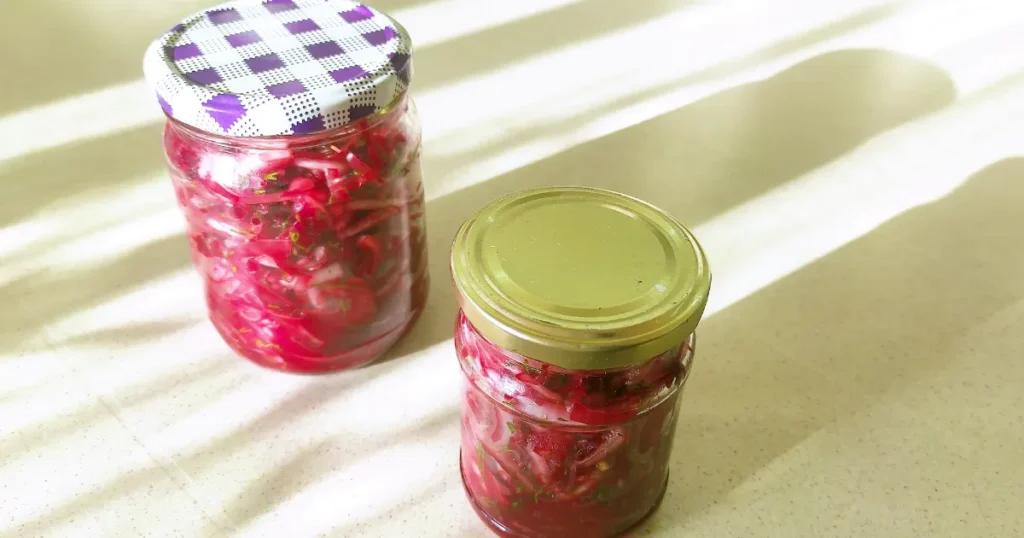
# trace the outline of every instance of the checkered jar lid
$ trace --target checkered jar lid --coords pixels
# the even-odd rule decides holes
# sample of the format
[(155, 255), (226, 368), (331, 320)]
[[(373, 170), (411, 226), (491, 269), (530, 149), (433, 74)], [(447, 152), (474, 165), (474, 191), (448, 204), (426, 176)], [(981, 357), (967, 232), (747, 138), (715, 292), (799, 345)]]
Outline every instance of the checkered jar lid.
[(253, 137), (306, 134), (340, 127), (384, 109), (407, 90), (412, 72), (412, 43), (405, 29), (391, 18), (371, 8), (349, 0), (236, 0), (190, 16), (153, 43), (144, 56), (144, 70), (148, 84), (155, 90), (159, 104), (170, 117), (206, 132), (236, 137)]

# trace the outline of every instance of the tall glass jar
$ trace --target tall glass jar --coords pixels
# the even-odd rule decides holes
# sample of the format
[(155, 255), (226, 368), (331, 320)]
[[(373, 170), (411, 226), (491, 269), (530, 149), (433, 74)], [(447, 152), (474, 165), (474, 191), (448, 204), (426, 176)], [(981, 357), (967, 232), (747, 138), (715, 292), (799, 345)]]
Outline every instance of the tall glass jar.
[(491, 203), (468, 220), (457, 234), (452, 253), (452, 271), (461, 308), (456, 322), (455, 347), (465, 379), (462, 402), (461, 473), (466, 492), (479, 516), (500, 536), (522, 538), (584, 536), (596, 538), (620, 536), (655, 510), (666, 489), (681, 390), (689, 375), (695, 341), (694, 330), (702, 314), (711, 285), (705, 256), (693, 236), (671, 216), (643, 202), (606, 190), (566, 187), (521, 192)]
[(190, 16), (158, 40), (146, 51), (145, 74), (168, 118), (163, 142), (178, 202), (185, 215), (193, 260), (204, 280), (210, 319), (225, 341), (239, 354), (263, 366), (293, 372), (323, 372), (355, 367), (380, 357), (409, 329), (423, 309), (428, 289), (423, 192), (420, 170), (421, 131), (415, 108), (407, 92), (411, 71), (411, 42), (399, 23), (365, 6), (345, 0), (265, 0), (226, 4)]

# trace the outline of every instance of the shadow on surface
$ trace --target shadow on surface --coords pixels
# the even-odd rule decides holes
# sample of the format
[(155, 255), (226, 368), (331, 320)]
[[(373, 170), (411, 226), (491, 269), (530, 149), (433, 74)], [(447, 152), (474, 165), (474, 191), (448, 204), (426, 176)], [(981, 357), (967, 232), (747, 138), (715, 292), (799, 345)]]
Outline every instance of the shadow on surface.
[[(530, 57), (563, 49), (617, 30), (631, 28), (672, 12), (684, 9), (688, 2), (676, 0), (647, 0), (633, 4), (626, 10), (620, 0), (588, 0), (541, 13), (485, 30), (475, 35), (416, 50), (417, 71), (414, 90), (421, 93), (443, 85), (456, 83), (473, 74), (507, 67)], [(467, 41), (477, 42), (472, 46), (467, 46)]]
[[(386, 436), (384, 440), (367, 440), (354, 437), (350, 438), (344, 452), (338, 450), (338, 444), (333, 438), (329, 438), (307, 449), (299, 451), (268, 474), (261, 477), (224, 509), (238, 529), (244, 529), (261, 515), (274, 510), (276, 506), (286, 501), (307, 487), (358, 463), (379, 451), (408, 439), (422, 439), (441, 432), (445, 428), (458, 422), (458, 408), (452, 408), (439, 413), (411, 428)], [(380, 481), (393, 482), (394, 489), (400, 490), (406, 487), (402, 477), (381, 476)]]
[[(259, 437), (260, 432), (271, 432), (278, 431), (286, 425), (309, 413), (313, 409), (329, 405), (336, 400), (348, 396), (347, 390), (398, 369), (405, 364), (401, 361), (390, 361), (382, 364), (370, 365), (356, 370), (321, 376), (307, 376), (303, 389), (276, 403), (271, 409), (222, 437), (215, 439), (200, 449), (176, 458), (180, 466), (198, 474), (203, 472), (217, 463), (231, 459), (246, 447), (252, 439)], [(285, 375), (274, 372), (272, 375)], [(234, 357), (240, 361), (244, 359)]]
[(662, 511), (651, 525), (675, 526), (710, 506), (769, 463), (829, 423), (870, 407), (882, 394), (899, 391), (923, 377), (970, 357), (955, 356), (951, 343), (1008, 306), (1024, 300), (1024, 216), (1018, 205), (1024, 197), (1024, 157), (1000, 161), (970, 177), (965, 184), (940, 200), (906, 212), (831, 254), (711, 317), (701, 325), (700, 362), (683, 399), (670, 488), (678, 512)]
[(845, 50), (820, 55), (793, 66), (765, 80), (730, 89), (658, 117), (531, 164), (484, 183), (476, 184), (429, 202), (428, 215), (432, 279), (430, 303), (419, 323), (396, 351), (405, 354), (450, 338), (456, 308), (447, 268), (450, 243), (458, 227), (473, 211), (496, 197), (522, 189), (560, 184), (574, 184), (613, 189), (654, 202), (692, 227), (837, 158), (881, 132), (938, 110), (952, 102), (956, 92), (952, 81), (941, 69), (915, 58), (883, 50)]
[[(151, 400), (168, 397), (178, 391), (186, 391), (190, 386), (197, 385), (212, 389), (226, 381), (232, 381), (231, 363), (224, 361), (211, 361), (200, 366), (158, 377), (153, 380), (132, 384), (130, 394), (118, 395), (115, 402), (118, 408), (127, 409), (146, 406)], [(77, 415), (56, 417), (41, 423), (22, 427), (19, 435), (0, 438), (0, 462), (13, 460), (20, 454), (31, 453), (46, 446), (58, 446), (68, 438), (88, 429), (99, 421), (108, 418), (106, 415), (96, 415), (85, 419)], [(14, 392), (0, 395), (0, 403), (16, 399), (20, 394), (31, 395), (33, 387), (29, 386)], [(209, 394), (209, 399), (214, 400), (218, 395), (211, 390)], [(108, 401), (100, 399), (104, 404), (109, 406)], [(112, 410), (111, 415), (117, 416)]]
[[(889, 17), (898, 11), (893, 5), (883, 4), (794, 36), (790, 36), (760, 47), (756, 51), (711, 66), (602, 103), (600, 107), (575, 114), (570, 117), (548, 120), (541, 118), (508, 126), (497, 139), (462, 151), (427, 155), (429, 171), (442, 177), (458, 176), (460, 168), (467, 164), (488, 161), (512, 148), (542, 140), (563, 137), (577, 129), (601, 119), (612, 112), (667, 95), (679, 90), (723, 80), (790, 54), (797, 53), (811, 46), (870, 25)], [(597, 90), (606, 80), (595, 84)], [(585, 93), (589, 88), (580, 90)]]
[[(18, 204), (4, 204), (0, 212), (0, 226), (10, 226), (34, 216), (52, 214), (59, 204), (69, 204), (86, 197), (97, 197), (105, 195), (115, 198), (121, 189), (159, 178), (167, 183), (168, 193), (172, 187), (164, 177), (163, 157), (161, 152), (162, 126), (155, 124), (101, 137), (74, 142), (49, 151), (34, 153), (0, 162), (0, 181), (5, 187), (5, 196), (18, 201)], [(90, 223), (67, 223), (72, 232)]]
[(378, 10), (389, 13), (392, 13), (398, 10), (429, 5), (439, 0), (370, 0), (364, 3)]
[[(171, 185), (163, 176), (163, 161), (160, 145), (162, 126), (152, 125), (66, 145), (52, 151), (31, 154), (0, 163), (0, 181), (7, 186), (6, 195), (19, 203), (4, 205), (0, 213), (0, 228), (43, 218), (44, 235), (10, 256), (12, 261), (22, 262), (66, 247), (99, 231), (133, 225), (133, 219), (149, 216), (144, 212), (153, 210), (126, 197), (125, 192), (159, 180), (167, 190), (166, 199), (173, 204)], [(5, 340), (22, 341), (34, 338), (43, 325), (103, 303), (150, 280), (165, 276), (190, 265), (187, 242), (181, 234), (154, 240), (136, 248), (73, 268), (50, 267), (26, 271), (0, 286), (0, 296), (17, 306), (0, 313), (0, 327), (12, 326), (11, 315), (26, 329), (15, 335), (7, 334)], [(83, 219), (72, 221), (62, 212), (94, 206), (89, 216), (98, 220)], [(112, 217), (118, 210), (126, 213), (121, 220)]]
[(127, 324), (116, 328), (98, 330), (82, 335), (73, 336), (60, 341), (61, 345), (89, 345), (102, 347), (107, 346), (126, 346), (144, 342), (148, 342), (186, 329), (196, 324), (197, 320), (189, 321), (165, 321), (134, 323)]
[[(82, 522), (99, 506), (128, 498), (141, 497), (143, 493), (153, 489), (155, 484), (167, 480), (167, 473), (162, 467), (154, 466), (123, 474), (101, 487), (62, 503), (53, 505), (45, 514), (25, 521), (15, 526), (0, 528), (0, 538), (22, 538), (40, 536), (53, 536), (55, 529), (71, 523), (76, 525), (80, 531), (85, 526)], [(208, 518), (206, 527), (211, 536), (222, 536), (223, 529)], [(143, 514), (145, 507), (137, 507)], [(175, 526), (169, 523), (167, 527)]]
[(154, 241), (128, 252), (107, 259), (88, 268), (76, 270), (47, 269), (23, 275), (0, 287), (0, 295), (15, 303), (17, 308), (4, 309), (0, 316), (0, 326), (8, 326), (12, 316), (31, 328), (9, 336), (26, 339), (35, 335), (31, 330), (41, 330), (42, 325), (65, 315), (70, 315), (100, 304), (155, 279), (165, 276), (189, 266), (188, 242), (179, 234)]
[(134, 0), (111, 0), (104, 2), (67, 2), (59, 0), (14, 0), (5, 4), (0, 37), (0, 50), (5, 51), (3, 70), (3, 97), (0, 101), (0, 117), (27, 108), (101, 89), (107, 86), (140, 78), (143, 52), (150, 42), (172, 26), (180, 18), (205, 7), (219, 3), (213, 0), (176, 0), (172, 2), (138, 2)]
[[(433, 482), (422, 491), (402, 502), (383, 512), (372, 517), (362, 517), (356, 522), (346, 524), (333, 530), (337, 536), (367, 536), (367, 530), (385, 523), (393, 521), (401, 517), (401, 523), (406, 523), (405, 513), (412, 507), (441, 495), (454, 484), (451, 480), (440, 480)], [(456, 481), (455, 485), (461, 488), (461, 483)]]

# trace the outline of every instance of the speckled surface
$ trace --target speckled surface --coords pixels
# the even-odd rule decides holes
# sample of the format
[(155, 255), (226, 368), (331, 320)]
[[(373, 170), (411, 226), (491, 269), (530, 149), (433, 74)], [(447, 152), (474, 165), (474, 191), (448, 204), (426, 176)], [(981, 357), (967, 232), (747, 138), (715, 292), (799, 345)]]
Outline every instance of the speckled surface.
[[(70, 6), (44, 0), (14, 3), (4, 20), (45, 22), (8, 25), (0, 35), (0, 64), (15, 66), (0, 95), (0, 299), (0, 537), (345, 537), (486, 538), (458, 483), (458, 372), (450, 341), (454, 307), (443, 258), (455, 229), (475, 207), (515, 189), (568, 182), (613, 188), (653, 201), (691, 225), (706, 247), (716, 277), (710, 306), (699, 332), (697, 364), (684, 396), (670, 486), (661, 510), (635, 534), (644, 537), (1024, 537), (1024, 356), (1024, 77), (1024, 8), (996, 0), (905, 2), (784, 0), (754, 8), (746, 2), (651, 0), (624, 10), (613, 0), (434, 1), (380, 0), (407, 25), (419, 44), (416, 93), (426, 128), (425, 166), (434, 281), (427, 313), (390, 359), (356, 372), (302, 378), (263, 370), (233, 356), (205, 320), (198, 278), (191, 272), (181, 220), (161, 164), (159, 118), (138, 78), (138, 59), (146, 42), (182, 15), (209, 4), (180, 0), (145, 6), (126, 0), (85, 0)], [(75, 61), (57, 46), (70, 37), (88, 53)], [(41, 62), (61, 67), (39, 76), (26, 68)], [(62, 119), (62, 129), (35, 125), (46, 117)]]

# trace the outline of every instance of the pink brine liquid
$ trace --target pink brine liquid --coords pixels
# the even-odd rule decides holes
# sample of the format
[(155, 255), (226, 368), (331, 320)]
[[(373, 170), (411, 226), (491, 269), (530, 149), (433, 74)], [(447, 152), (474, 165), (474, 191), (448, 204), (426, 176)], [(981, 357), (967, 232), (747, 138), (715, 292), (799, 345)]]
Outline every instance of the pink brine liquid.
[(499, 536), (523, 538), (571, 537), (598, 538), (616, 536), (637, 525), (658, 506), (666, 488), (679, 396), (692, 361), (694, 337), (638, 366), (600, 371), (568, 371), (500, 349), (485, 339), (460, 312), (454, 339), (465, 379), (462, 401), (461, 471), (465, 489), (479, 515)]

